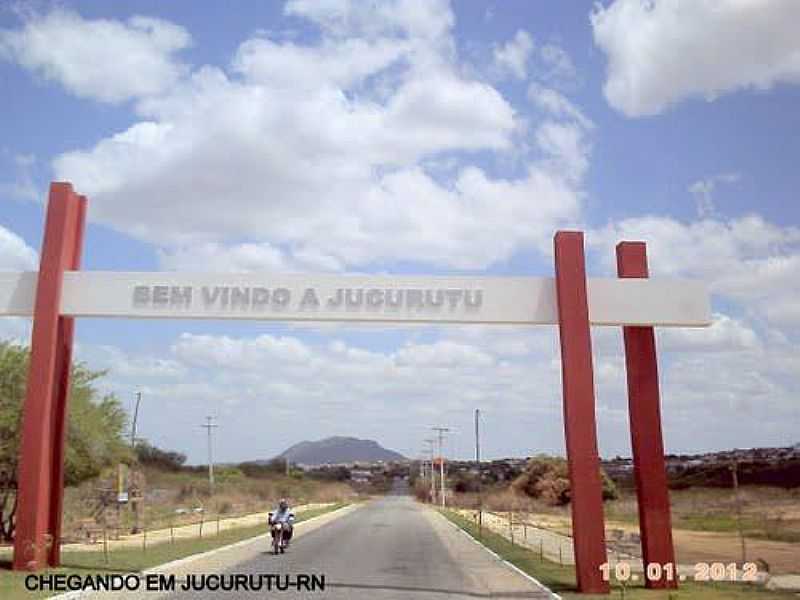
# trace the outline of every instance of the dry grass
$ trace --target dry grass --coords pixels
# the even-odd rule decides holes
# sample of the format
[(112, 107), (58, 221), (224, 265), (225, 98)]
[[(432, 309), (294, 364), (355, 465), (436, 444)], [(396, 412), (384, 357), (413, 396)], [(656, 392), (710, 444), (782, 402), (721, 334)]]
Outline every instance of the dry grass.
[[(741, 489), (742, 527), (748, 538), (787, 542), (800, 542), (800, 489), (789, 490), (763, 486), (749, 486)], [(732, 490), (715, 488), (693, 488), (670, 492), (673, 524), (676, 529), (725, 533), (738, 532), (739, 525), (736, 516), (736, 499)], [(636, 497), (632, 492), (627, 492), (617, 501), (606, 504), (606, 512), (608, 520), (637, 524), (638, 520)]]
[[(693, 488), (670, 492), (677, 561), (684, 563), (723, 561), (729, 562), (741, 560), (741, 551), (736, 514), (736, 501), (732, 490), (715, 488)], [(740, 491), (742, 506), (742, 525), (746, 540), (746, 555), (748, 560), (762, 559), (773, 573), (800, 573), (800, 490), (787, 490), (773, 487), (747, 486)], [(570, 507), (554, 507), (504, 490), (485, 494), (482, 504), (486, 510), (502, 513), (510, 511), (525, 514), (529, 523), (567, 536), (572, 536)], [(605, 503), (607, 535), (613, 539), (620, 529), (627, 536), (638, 533), (638, 512), (635, 494), (631, 491), (622, 491), (620, 499)], [(455, 506), (474, 509), (478, 504), (477, 494), (458, 494), (455, 499)]]
[[(620, 598), (632, 600), (748, 600), (752, 599), (789, 600), (796, 597), (796, 593), (771, 591), (755, 586), (725, 583), (697, 583), (689, 582), (681, 583), (678, 590), (645, 590), (640, 582), (622, 588), (616, 581), (612, 581), (612, 590), (610, 595), (589, 595), (576, 593), (574, 566), (565, 566), (540, 558), (537, 552), (512, 543), (501, 535), (484, 529), (480, 534), (480, 538), (482, 543), (516, 566), (534, 577), (566, 600), (578, 600)], [(479, 534), (476, 524), (451, 511), (442, 511), (445, 516), (477, 539)]]
[[(197, 521), (199, 515), (194, 509), (203, 509), (203, 515), (230, 517), (269, 510), (282, 497), (288, 498), (293, 505), (309, 503), (345, 502), (354, 499), (355, 494), (351, 487), (342, 483), (322, 482), (300, 477), (277, 475), (267, 478), (251, 478), (240, 475), (228, 478), (223, 475), (217, 479), (214, 496), (209, 494), (207, 480), (203, 475), (195, 473), (148, 470), (146, 474), (146, 495), (144, 519), (148, 529), (185, 525)], [(76, 537), (82, 521), (90, 517), (92, 506), (97, 502), (96, 482), (87, 482), (79, 487), (66, 489), (65, 494), (64, 534), (67, 539)], [(119, 529), (124, 532), (130, 530), (133, 524), (133, 512), (124, 505), (119, 512)], [(180, 509), (184, 510), (183, 515), (175, 512)]]

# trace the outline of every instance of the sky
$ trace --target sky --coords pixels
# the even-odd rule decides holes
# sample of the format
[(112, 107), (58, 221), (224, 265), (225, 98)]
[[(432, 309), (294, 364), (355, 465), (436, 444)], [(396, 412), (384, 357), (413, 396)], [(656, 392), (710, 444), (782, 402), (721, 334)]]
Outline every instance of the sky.
[[(646, 240), (652, 276), (696, 278), (712, 290), (713, 325), (709, 328), (657, 330), (664, 438), (667, 453), (800, 443), (800, 202), (800, 36), (800, 4), (794, 0), (607, 0), (603, 2), (392, 0), (369, 3), (351, 0), (227, 3), (34, 0), (0, 4), (0, 270), (36, 270), (49, 181), (69, 181), (89, 199), (85, 270), (425, 274), (553, 276), (553, 234), (560, 229), (584, 230), (589, 274), (614, 276), (614, 246), (621, 240)], [(473, 455), (472, 411), (482, 410), (482, 453), (488, 457), (564, 452), (560, 365), (556, 327), (303, 325), (262, 322), (82, 319), (76, 326), (77, 357), (92, 368), (109, 370), (99, 385), (131, 411), (137, 391), (143, 393), (138, 433), (158, 446), (183, 451), (195, 464), (206, 459), (205, 416), (217, 417), (215, 457), (223, 462), (271, 457), (297, 441), (343, 434), (370, 438), (409, 456), (418, 456), (432, 425), (450, 426), (445, 453), (462, 459)], [(609, 456), (630, 454), (624, 361), (620, 328), (592, 329), (600, 453)], [(0, 338), (28, 343), (31, 324), (23, 318), (1, 318)]]

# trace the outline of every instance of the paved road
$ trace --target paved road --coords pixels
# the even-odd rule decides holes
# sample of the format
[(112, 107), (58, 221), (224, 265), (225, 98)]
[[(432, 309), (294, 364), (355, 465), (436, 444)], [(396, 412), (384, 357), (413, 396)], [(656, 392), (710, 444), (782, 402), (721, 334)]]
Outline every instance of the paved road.
[(406, 496), (387, 496), (297, 537), (285, 555), (270, 555), (266, 540), (257, 542), (258, 548), (250, 548), (247, 558), (238, 563), (229, 556), (220, 558), (217, 570), (207, 563), (193, 573), (240, 574), (287, 573), (294, 577), (303, 573), (325, 574), (325, 591), (243, 592), (186, 592), (171, 594), (168, 598), (253, 598), (258, 596), (285, 599), (310, 598), (322, 600), (447, 599), (488, 598), (547, 598), (552, 597), (531, 581), (505, 565), (469, 539), (437, 513), (418, 504)]

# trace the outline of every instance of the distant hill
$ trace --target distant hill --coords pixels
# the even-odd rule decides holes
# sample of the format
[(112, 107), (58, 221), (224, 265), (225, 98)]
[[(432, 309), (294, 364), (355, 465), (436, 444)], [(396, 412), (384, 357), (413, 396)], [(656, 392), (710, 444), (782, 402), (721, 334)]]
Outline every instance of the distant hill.
[(279, 455), (278, 458), (288, 459), (292, 463), (311, 465), (359, 462), (392, 461), (405, 460), (405, 456), (382, 447), (376, 441), (349, 437), (335, 436), (317, 441), (304, 441), (292, 446)]

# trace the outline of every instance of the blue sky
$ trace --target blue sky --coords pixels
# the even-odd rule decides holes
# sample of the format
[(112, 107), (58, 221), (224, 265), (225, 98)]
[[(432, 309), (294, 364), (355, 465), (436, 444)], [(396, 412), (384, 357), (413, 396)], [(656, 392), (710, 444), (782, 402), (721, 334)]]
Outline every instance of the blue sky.
[[(613, 273), (613, 245), (624, 238), (648, 241), (653, 274), (705, 279), (713, 290), (714, 325), (705, 331), (660, 331), (662, 398), (666, 449), (676, 452), (796, 443), (800, 412), (797, 401), (800, 256), (797, 157), (800, 153), (800, 45), (791, 27), (800, 17), (797, 3), (695, 2), (619, 0), (604, 3), (512, 2), (495, 3), (394, 0), (367, 5), (346, 0), (296, 1), (236, 5), (146, 2), (17, 2), (0, 8), (0, 132), (0, 270), (35, 270), (48, 181), (66, 178), (90, 198), (86, 269), (432, 273), (548, 275), (552, 272), (552, 234), (560, 228), (584, 229), (590, 270), (598, 276)], [(199, 425), (207, 413), (219, 417), (221, 461), (271, 456), (295, 441), (342, 434), (370, 437), (412, 456), (420, 450), (428, 426), (442, 423), (458, 427), (448, 450), (459, 457), (471, 453), (470, 420), (474, 407), (484, 410), (488, 456), (563, 451), (557, 342), (554, 328), (355, 328), (223, 322), (84, 320), (78, 326), (78, 354), (92, 366), (111, 370), (103, 385), (129, 406), (137, 389), (146, 396), (139, 430), (152, 441), (202, 460), (205, 440)], [(619, 331), (594, 330), (599, 434), (602, 454), (629, 453), (624, 376)], [(30, 328), (22, 319), (3, 319), (0, 336), (26, 341)]]

